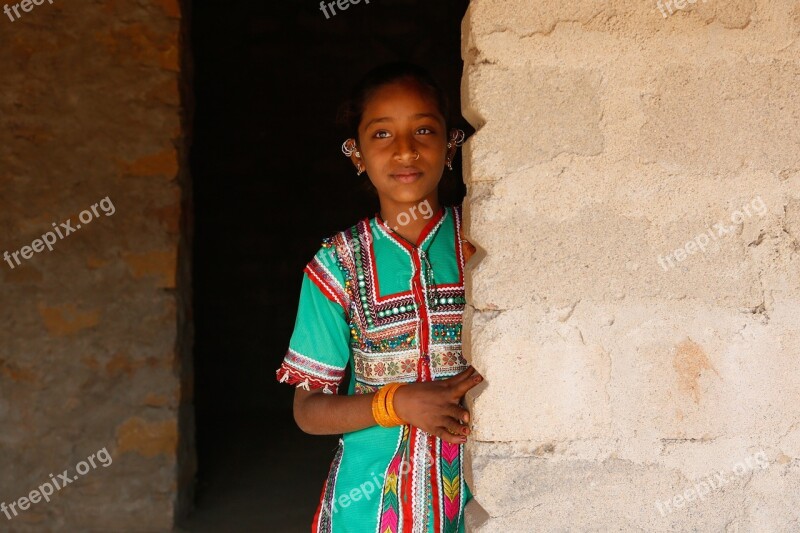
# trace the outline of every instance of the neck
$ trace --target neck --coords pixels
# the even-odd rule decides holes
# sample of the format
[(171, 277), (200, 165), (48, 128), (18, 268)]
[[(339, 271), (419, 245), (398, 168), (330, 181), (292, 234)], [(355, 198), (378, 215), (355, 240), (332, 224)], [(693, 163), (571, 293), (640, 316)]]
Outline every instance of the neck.
[(381, 201), (380, 216), (393, 231), (413, 243), (417, 243), (420, 234), (431, 219), (441, 208), (437, 195), (432, 196), (419, 202), (408, 203)]

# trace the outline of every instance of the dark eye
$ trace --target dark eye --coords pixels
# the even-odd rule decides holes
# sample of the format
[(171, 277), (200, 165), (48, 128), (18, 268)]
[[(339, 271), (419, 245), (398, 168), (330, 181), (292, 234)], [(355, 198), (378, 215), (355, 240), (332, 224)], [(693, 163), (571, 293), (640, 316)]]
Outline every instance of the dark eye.
[(422, 127), (417, 130), (417, 134), (418, 133), (425, 131), (429, 133), (427, 134), (431, 134), (434, 133), (433, 130), (427, 127)]
[(384, 136), (381, 135), (384, 134), (389, 135), (389, 132), (388, 132), (384, 130), (379, 130), (381, 131), (377, 131), (374, 135), (375, 138), (388, 138)]

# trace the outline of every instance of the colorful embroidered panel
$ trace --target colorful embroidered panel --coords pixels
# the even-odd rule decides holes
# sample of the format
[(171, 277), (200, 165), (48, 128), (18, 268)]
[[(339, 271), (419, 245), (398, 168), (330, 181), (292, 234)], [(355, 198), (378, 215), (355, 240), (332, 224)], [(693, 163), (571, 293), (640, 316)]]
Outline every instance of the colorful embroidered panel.
[[(425, 290), (422, 298), (415, 297), (411, 283), (414, 272), (412, 253), (397, 243), (397, 238), (379, 219), (365, 220), (333, 237), (332, 241), (344, 279), (350, 305), (346, 312), (350, 318), (351, 336), (355, 380), (354, 393), (374, 392), (380, 386), (393, 381), (416, 381), (420, 356), (420, 327), (428, 327), (430, 371), (434, 379), (453, 375), (467, 368), (468, 364), (461, 354), (461, 330), (465, 298), (463, 282), (463, 261), (458, 240), (460, 231), (460, 213), (458, 209), (444, 211), (443, 215), (430, 229), (419, 248), (431, 261), (433, 271), (444, 280), (421, 280)], [(399, 278), (379, 279), (375, 258), (388, 253), (400, 254), (406, 258), (410, 276)], [(428, 319), (422, 324), (420, 307), (424, 305)], [(445, 234), (435, 241), (431, 238), (439, 231)], [(432, 287), (426, 284), (435, 281)]]

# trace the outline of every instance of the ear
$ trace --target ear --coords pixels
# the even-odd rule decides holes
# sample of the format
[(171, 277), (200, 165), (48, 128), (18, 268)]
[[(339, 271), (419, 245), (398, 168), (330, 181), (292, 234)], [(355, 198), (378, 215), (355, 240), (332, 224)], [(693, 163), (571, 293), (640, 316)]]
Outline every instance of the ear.
[(352, 138), (348, 138), (346, 141), (349, 145), (355, 148), (354, 152), (349, 156), (350, 159), (354, 166), (354, 167), (358, 168), (358, 164), (361, 164), (362, 169), (365, 169), (365, 165), (362, 157), (357, 156), (356, 154), (361, 152), (361, 151), (357, 144), (356, 140)]
[(458, 147), (452, 139), (458, 130), (454, 128), (449, 131), (449, 133), (447, 142), (451, 145), (447, 150), (446, 155), (446, 160), (448, 160), (452, 163), (454, 157)]

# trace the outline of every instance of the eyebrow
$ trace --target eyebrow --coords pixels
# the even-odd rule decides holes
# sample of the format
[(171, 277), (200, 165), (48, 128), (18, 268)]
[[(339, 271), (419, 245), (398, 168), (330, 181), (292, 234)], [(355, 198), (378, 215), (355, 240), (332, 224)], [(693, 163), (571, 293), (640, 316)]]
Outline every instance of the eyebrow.
[[(393, 117), (380, 117), (370, 120), (364, 127), (365, 130), (369, 128), (373, 123), (382, 122), (391, 122)], [(431, 113), (420, 113), (413, 115), (412, 119), (427, 118), (431, 118), (437, 121), (440, 119), (435, 114)]]

